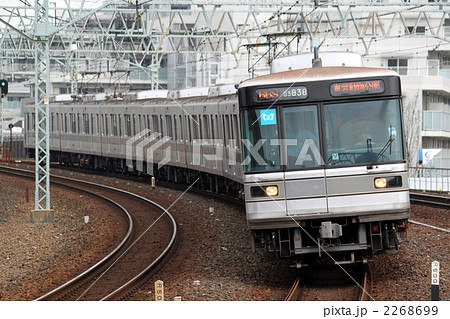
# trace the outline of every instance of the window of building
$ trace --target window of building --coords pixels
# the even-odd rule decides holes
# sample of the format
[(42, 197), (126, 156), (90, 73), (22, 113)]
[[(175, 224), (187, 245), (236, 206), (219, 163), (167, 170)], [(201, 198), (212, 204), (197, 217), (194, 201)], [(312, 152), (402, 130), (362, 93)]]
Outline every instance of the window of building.
[(408, 26), (407, 29), (409, 34), (424, 35), (425, 33), (425, 26), (417, 26), (416, 28), (413, 26)]
[(388, 59), (388, 68), (396, 72), (401, 75), (407, 75), (408, 65), (408, 60), (406, 59)]

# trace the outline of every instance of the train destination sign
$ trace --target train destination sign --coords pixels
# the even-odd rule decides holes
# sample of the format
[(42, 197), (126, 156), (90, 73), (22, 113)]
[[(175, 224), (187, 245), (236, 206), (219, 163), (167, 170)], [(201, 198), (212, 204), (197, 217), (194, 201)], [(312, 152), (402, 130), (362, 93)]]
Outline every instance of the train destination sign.
[(371, 94), (384, 93), (384, 82), (381, 80), (372, 80), (370, 81), (362, 81), (352, 82), (336, 83), (332, 84), (330, 88), (330, 94), (335, 97), (352, 95)]
[(256, 102), (262, 102), (281, 101), (302, 99), (306, 99), (308, 96), (308, 91), (306, 86), (293, 86), (291, 87), (273, 88), (263, 89), (259, 89), (255, 91), (255, 95), (254, 97)]

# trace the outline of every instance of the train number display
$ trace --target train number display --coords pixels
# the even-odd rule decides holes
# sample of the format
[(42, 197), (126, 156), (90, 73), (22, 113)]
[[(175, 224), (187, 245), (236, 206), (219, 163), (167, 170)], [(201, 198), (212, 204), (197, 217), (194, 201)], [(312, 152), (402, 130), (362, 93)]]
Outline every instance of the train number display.
[(293, 87), (275, 88), (263, 89), (259, 89), (255, 91), (255, 102), (259, 102), (284, 101), (289, 100), (306, 99), (308, 96), (308, 91), (306, 86), (291, 86)]

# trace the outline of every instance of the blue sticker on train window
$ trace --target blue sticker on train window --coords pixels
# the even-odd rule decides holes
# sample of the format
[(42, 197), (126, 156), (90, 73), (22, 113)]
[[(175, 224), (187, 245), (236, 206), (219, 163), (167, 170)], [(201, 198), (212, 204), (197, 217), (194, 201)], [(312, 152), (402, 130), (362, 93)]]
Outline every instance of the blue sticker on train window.
[(261, 125), (275, 125), (276, 123), (276, 109), (269, 109), (267, 110), (262, 110), (260, 111)]

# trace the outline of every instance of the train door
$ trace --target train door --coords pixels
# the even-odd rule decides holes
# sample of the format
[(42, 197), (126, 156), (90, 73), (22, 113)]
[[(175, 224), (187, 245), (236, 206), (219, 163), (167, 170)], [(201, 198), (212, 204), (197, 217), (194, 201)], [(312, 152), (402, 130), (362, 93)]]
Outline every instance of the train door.
[(321, 152), (318, 105), (303, 105), (301, 106), (290, 106), (282, 108), (283, 116), (283, 135), (282, 144), (282, 162), (286, 167), (285, 178), (286, 210), (287, 215), (292, 217), (299, 216), (306, 214), (318, 214), (327, 212), (327, 204), (324, 163), (322, 159)]

